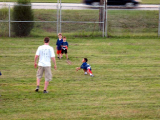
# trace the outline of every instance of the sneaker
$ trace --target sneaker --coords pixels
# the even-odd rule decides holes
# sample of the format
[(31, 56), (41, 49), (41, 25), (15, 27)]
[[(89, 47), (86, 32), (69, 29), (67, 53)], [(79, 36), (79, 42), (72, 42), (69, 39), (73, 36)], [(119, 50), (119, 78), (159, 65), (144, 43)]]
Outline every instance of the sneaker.
[(83, 73), (86, 75), (87, 75), (87, 72)]
[(43, 91), (43, 93), (48, 93), (48, 91)]
[(90, 75), (92, 77), (95, 75), (92, 75), (94, 74)]
[(40, 90), (36, 88), (35, 91), (36, 92), (38, 92)]

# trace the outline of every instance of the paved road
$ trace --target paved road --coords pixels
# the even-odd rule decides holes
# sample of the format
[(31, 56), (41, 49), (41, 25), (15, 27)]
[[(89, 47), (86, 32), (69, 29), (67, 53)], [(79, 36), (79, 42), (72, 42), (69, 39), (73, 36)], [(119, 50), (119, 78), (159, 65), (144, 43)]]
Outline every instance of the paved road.
[[(64, 9), (70, 9), (79, 10), (90, 9), (92, 8), (93, 10), (93, 7), (89, 5), (82, 4), (70, 3), (62, 3), (61, 5), (63, 10)], [(57, 3), (32, 3), (32, 9), (57, 9)], [(140, 4), (137, 8), (131, 9), (129, 10), (159, 10), (160, 5), (142, 5)], [(11, 2), (0, 2), (0, 8), (5, 7), (3, 6), (8, 6), (10, 5), (11, 7), (15, 6), (13, 5), (17, 3)], [(108, 9), (120, 9), (118, 8), (123, 9), (127, 9), (123, 7), (120, 7), (108, 6)]]

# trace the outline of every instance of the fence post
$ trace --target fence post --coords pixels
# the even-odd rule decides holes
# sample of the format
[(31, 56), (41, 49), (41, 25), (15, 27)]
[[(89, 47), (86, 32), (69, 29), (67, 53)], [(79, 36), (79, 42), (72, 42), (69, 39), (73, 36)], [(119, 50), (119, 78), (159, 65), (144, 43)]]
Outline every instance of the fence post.
[(159, 22), (158, 33), (158, 37), (160, 37), (160, 4), (159, 6)]
[(60, 34), (61, 32), (61, 6), (62, 8), (61, 4), (61, 0), (60, 1)]
[(104, 3), (103, 8), (103, 36), (104, 38), (105, 28), (105, 0), (104, 1), (103, 5)]
[(107, 32), (108, 25), (107, 22), (108, 21), (107, 18), (108, 20), (107, 15), (108, 10), (107, 12), (107, 6), (108, 0), (106, 0), (105, 11), (106, 15), (105, 13), (106, 18), (104, 19), (106, 19), (105, 24), (106, 22), (105, 29), (105, 37), (109, 37), (107, 35), (108, 30)]
[(59, 32), (59, 0), (57, 0), (57, 36)]
[(9, 24), (9, 37), (11, 37), (11, 32), (10, 21), (11, 21), (10, 18), (10, 3), (9, 6), (9, 22), (8, 20)]

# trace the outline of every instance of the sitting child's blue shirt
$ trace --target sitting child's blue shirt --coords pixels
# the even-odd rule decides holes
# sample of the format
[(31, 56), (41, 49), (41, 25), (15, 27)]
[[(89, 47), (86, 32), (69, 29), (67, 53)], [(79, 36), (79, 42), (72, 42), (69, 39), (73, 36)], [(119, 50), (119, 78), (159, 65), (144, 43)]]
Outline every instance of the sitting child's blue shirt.
[(81, 66), (81, 69), (87, 69), (85, 70), (90, 69), (91, 71), (91, 66), (88, 64), (86, 63), (88, 62), (84, 62)]

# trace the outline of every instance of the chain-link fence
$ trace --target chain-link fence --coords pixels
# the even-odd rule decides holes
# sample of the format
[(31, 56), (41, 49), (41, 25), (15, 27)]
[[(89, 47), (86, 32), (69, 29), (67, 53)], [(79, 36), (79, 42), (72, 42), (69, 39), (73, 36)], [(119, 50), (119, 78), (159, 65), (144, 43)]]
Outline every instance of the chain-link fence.
[[(6, 6), (2, 8), (1, 9), (0, 15), (2, 16), (0, 22), (0, 27), (4, 29), (0, 31), (0, 36), (15, 36), (14, 32), (12, 29), (12, 24), (16, 22), (22, 23), (33, 22), (34, 22), (34, 27), (31, 32), (30, 36), (57, 36), (58, 33), (61, 32), (65, 33), (66, 35), (83, 36), (104, 36), (104, 28), (102, 31), (99, 27), (99, 23), (104, 25), (104, 21), (99, 22), (99, 9), (96, 8), (91, 10), (88, 6), (83, 9), (79, 6), (74, 6), (74, 7), (78, 8), (73, 10), (72, 6), (64, 6), (60, 4), (55, 4), (53, 5), (47, 5), (48, 6), (43, 5), (32, 5), (32, 8), (36, 8), (37, 9), (33, 9), (34, 19), (34, 21), (14, 21), (12, 16), (13, 10), (13, 6), (18, 6), (16, 5), (12, 5)], [(29, 6), (30, 5), (20, 5), (24, 7)], [(53, 9), (49, 9), (48, 10), (47, 6), (50, 8), (54, 8)], [(105, 7), (101, 6), (99, 7), (103, 8)], [(43, 8), (47, 8), (47, 9), (43, 9)], [(24, 28), (21, 29), (25, 29), (25, 26)]]
[[(34, 21), (14, 21), (12, 16), (13, 10), (13, 4), (11, 5), (3, 5), (5, 6), (0, 8), (0, 36), (15, 36), (15, 34), (13, 30), (12, 29), (12, 23), (19, 22), (25, 23), (28, 22), (34, 22), (34, 26), (29, 36), (57, 36), (57, 33), (61, 32), (67, 36), (80, 36), (84, 37), (91, 36), (96, 36), (119, 37), (139, 37), (143, 36), (148, 37), (155, 37), (160, 36), (160, 9), (158, 10), (149, 10), (127, 9), (105, 9), (105, 5), (97, 7), (85, 6), (71, 6), (70, 4), (66, 4), (56, 3), (57, 4), (53, 4), (41, 5), (43, 4), (35, 5), (32, 4), (32, 6), (34, 17)], [(100, 16), (100, 8), (104, 11), (103, 16)], [(100, 17), (102, 17), (102, 19), (100, 22)], [(24, 7), (27, 5), (21, 5)]]

